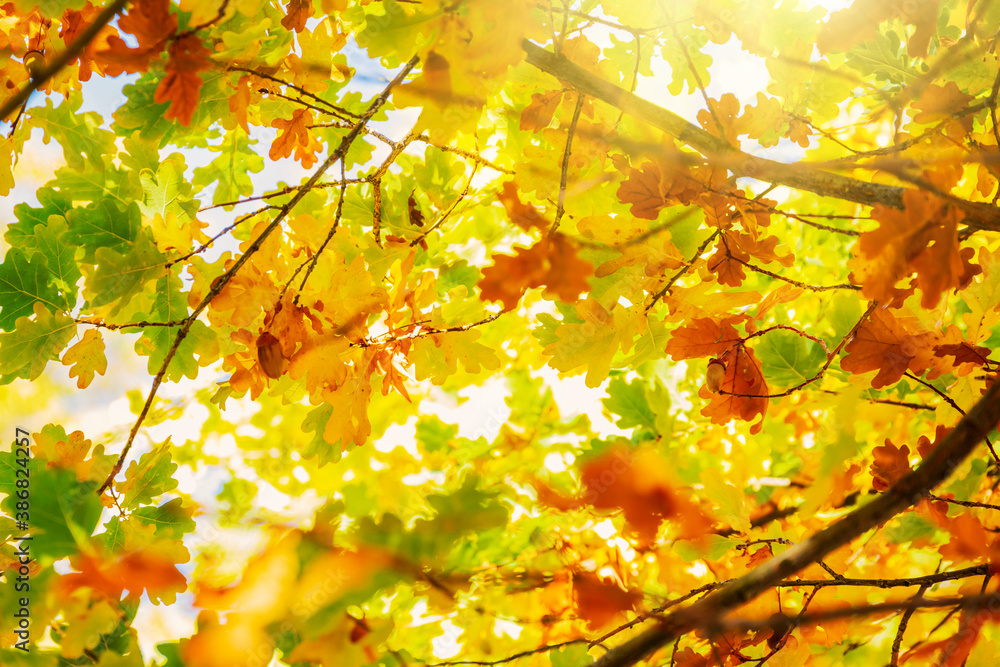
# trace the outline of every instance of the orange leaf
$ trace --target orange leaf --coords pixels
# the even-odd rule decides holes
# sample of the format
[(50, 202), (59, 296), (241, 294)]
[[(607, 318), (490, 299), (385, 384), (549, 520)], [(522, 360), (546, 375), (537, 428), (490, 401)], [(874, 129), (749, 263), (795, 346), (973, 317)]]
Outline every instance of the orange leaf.
[(874, 461), (871, 466), (870, 471), (874, 479), (873, 486), (876, 491), (885, 491), (892, 486), (910, 472), (909, 455), (909, 448), (904, 445), (901, 449), (892, 444), (887, 438), (883, 446), (876, 447), (873, 451)]
[(574, 596), (579, 616), (585, 620), (591, 629), (596, 629), (604, 626), (635, 607), (643, 599), (640, 594), (624, 590), (617, 585), (603, 580), (593, 573), (577, 573), (573, 578)]
[(741, 316), (732, 316), (718, 321), (708, 318), (697, 318), (690, 320), (689, 324), (681, 326), (674, 330), (666, 347), (666, 352), (676, 361), (693, 358), (719, 355), (743, 339), (733, 326), (745, 319)]
[(139, 0), (130, 7), (128, 12), (118, 19), (118, 29), (135, 36), (138, 43), (137, 48), (131, 48), (119, 36), (110, 36), (107, 41), (108, 48), (95, 54), (96, 61), (106, 67), (107, 74), (114, 76), (124, 72), (142, 72), (148, 69), (149, 61), (158, 56), (163, 51), (168, 39), (176, 33), (178, 25), (176, 15), (170, 12), (170, 0)]
[(585, 489), (583, 501), (598, 509), (621, 509), (630, 528), (636, 532), (641, 540), (649, 542), (654, 539), (663, 520), (672, 518), (680, 523), (682, 537), (696, 537), (705, 534), (714, 522), (691, 502), (673, 489), (668, 478), (669, 463), (651, 450), (635, 453), (616, 447), (581, 467), (581, 481)]
[(229, 99), (228, 104), (230, 112), (234, 115), (239, 125), (245, 132), (249, 133), (247, 110), (251, 102), (252, 88), (252, 81), (251, 76), (247, 75), (240, 78), (236, 85), (236, 92)]
[(485, 268), (479, 286), (484, 300), (502, 301), (507, 312), (516, 307), (521, 297), (527, 289), (545, 286), (545, 293), (571, 303), (577, 301), (582, 293), (588, 290), (587, 278), (594, 272), (590, 263), (578, 258), (576, 247), (568, 238), (558, 233), (553, 236), (544, 238), (530, 248), (517, 248), (515, 256), (493, 255), (493, 265)]
[(910, 335), (888, 310), (879, 307), (859, 328), (854, 337), (845, 348), (847, 355), (841, 362), (841, 367), (854, 375), (878, 369), (879, 373), (872, 379), (872, 387), (877, 389), (897, 383), (906, 371), (922, 372), (925, 368), (913, 360), (928, 338), (928, 334)]
[(726, 365), (726, 371), (718, 393), (713, 393), (704, 384), (699, 391), (699, 396), (710, 401), (701, 411), (702, 415), (710, 418), (713, 423), (725, 424), (735, 417), (749, 422), (759, 415), (761, 419), (750, 428), (751, 433), (756, 434), (761, 430), (763, 418), (768, 408), (768, 389), (761, 371), (760, 364), (751, 350), (741, 345), (728, 349), (718, 359)]
[(951, 535), (950, 541), (939, 549), (941, 556), (956, 563), (983, 560), (994, 563), (1000, 563), (1000, 539), (986, 530), (979, 519), (968, 514), (959, 515), (953, 519), (948, 517), (943, 512), (934, 516), (938, 521)]
[(529, 232), (533, 229), (545, 230), (549, 224), (535, 207), (521, 202), (518, 196), (516, 187), (513, 182), (508, 181), (503, 184), (502, 191), (498, 196), (512, 222), (524, 231)]
[(903, 195), (905, 210), (898, 210), (879, 205), (872, 209), (872, 218), (879, 221), (879, 229), (861, 234), (856, 247), (859, 258), (853, 262), (860, 265), (862, 292), (866, 297), (886, 303), (893, 300), (895, 283), (916, 271), (918, 285), (923, 292), (922, 307), (931, 308), (936, 306), (943, 292), (953, 288), (965, 288), (981, 269), (969, 263), (974, 253), (971, 249), (960, 250), (957, 235), (957, 227), (963, 216), (958, 209), (936, 195), (908, 188)]
[(703, 192), (703, 185), (694, 178), (694, 173), (685, 165), (685, 155), (672, 146), (664, 147), (662, 152), (664, 156), (655, 162), (648, 161), (643, 163), (640, 169), (629, 167), (620, 160), (615, 163), (628, 177), (620, 184), (617, 194), (618, 199), (623, 203), (631, 206), (630, 211), (633, 216), (654, 221), (658, 216), (661, 209), (673, 203), (690, 203)]
[(299, 160), (303, 167), (310, 168), (317, 160), (315, 153), (321, 146), (320, 142), (310, 137), (309, 128), (312, 123), (311, 112), (307, 109), (297, 109), (290, 120), (277, 119), (272, 122), (271, 126), (280, 130), (269, 151), (270, 159), (275, 160), (291, 156), (294, 149), (295, 160)]
[(70, 562), (80, 572), (64, 575), (60, 581), (60, 588), (67, 593), (74, 591), (81, 587), (88, 587), (105, 595), (110, 599), (119, 600), (123, 591), (128, 590), (130, 598), (138, 598), (146, 591), (154, 602), (162, 597), (168, 601), (187, 588), (187, 580), (169, 559), (147, 550), (138, 550), (111, 561), (103, 561), (94, 556), (82, 554), (72, 558)]
[(200, 98), (200, 92), (203, 82), (198, 73), (211, 67), (208, 57), (210, 52), (195, 35), (189, 35), (173, 42), (169, 48), (169, 59), (166, 66), (166, 75), (157, 88), (153, 100), (159, 104), (170, 100), (171, 104), (164, 116), (167, 119), (176, 119), (184, 126), (189, 126)]

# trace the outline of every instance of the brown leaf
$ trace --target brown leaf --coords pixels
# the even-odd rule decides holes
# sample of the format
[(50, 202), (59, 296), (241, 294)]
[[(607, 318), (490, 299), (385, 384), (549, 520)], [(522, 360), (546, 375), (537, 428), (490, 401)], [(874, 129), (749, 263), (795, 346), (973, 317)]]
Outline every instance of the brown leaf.
[(761, 431), (763, 418), (766, 413), (769, 400), (765, 397), (769, 392), (761, 370), (760, 364), (751, 350), (740, 344), (729, 349), (719, 356), (719, 360), (726, 365), (726, 372), (722, 380), (718, 393), (713, 393), (704, 384), (699, 391), (699, 397), (710, 401), (701, 411), (702, 415), (710, 418), (713, 423), (725, 424), (734, 418), (751, 421), (759, 415), (761, 419), (750, 428), (751, 433), (755, 434)]
[(909, 455), (909, 449), (905, 444), (902, 448), (898, 448), (887, 438), (884, 445), (877, 447), (873, 450), (874, 461), (869, 469), (873, 477), (873, 486), (876, 491), (886, 491), (910, 472)]
[(409, 195), (407, 202), (408, 208), (408, 218), (411, 225), (422, 228), (424, 223), (424, 217), (415, 199), (415, 191)]
[(581, 466), (581, 481), (585, 490), (583, 501), (597, 509), (622, 509), (628, 527), (636, 532), (641, 541), (650, 542), (655, 538), (662, 522), (668, 518), (678, 522), (682, 537), (703, 536), (711, 527), (714, 521), (674, 488), (668, 474), (670, 464), (657, 453), (647, 450), (636, 453), (622, 448), (614, 448)]
[(533, 229), (544, 230), (548, 228), (548, 223), (534, 206), (520, 202), (517, 192), (517, 188), (513, 182), (508, 181), (503, 184), (501, 193), (497, 196), (504, 206), (511, 221), (521, 229), (529, 233)]
[(861, 374), (878, 369), (878, 373), (872, 380), (872, 388), (879, 389), (899, 381), (907, 370), (919, 373), (927, 368), (915, 360), (921, 349), (930, 337), (927, 333), (909, 334), (890, 312), (879, 307), (858, 329), (854, 337), (845, 348), (846, 355), (841, 362), (841, 367), (853, 374)]
[(595, 574), (583, 572), (573, 576), (573, 588), (578, 614), (593, 629), (601, 628), (627, 612), (633, 610), (642, 598), (641, 594), (624, 590), (614, 583), (604, 581)]
[(531, 98), (531, 102), (522, 112), (519, 126), (520, 130), (538, 131), (546, 128), (551, 121), (563, 95), (563, 91), (554, 91), (546, 93), (534, 93)]
[(310, 0), (290, 0), (286, 9), (286, 16), (281, 19), (281, 25), (288, 30), (293, 30), (296, 32), (302, 32), (306, 27), (307, 20), (312, 16), (313, 10), (312, 4)]
[(170, 0), (139, 0), (130, 6), (129, 11), (118, 19), (118, 28), (124, 32), (134, 35), (138, 43), (137, 48), (130, 48), (119, 36), (110, 36), (107, 40), (107, 48), (95, 53), (95, 60), (106, 68), (106, 73), (112, 77), (125, 72), (133, 73), (146, 71), (150, 60), (158, 56), (166, 46), (168, 39), (176, 33), (178, 25), (176, 15), (169, 11)]
[(485, 268), (479, 284), (483, 300), (502, 301), (506, 311), (516, 307), (521, 297), (528, 288), (545, 287), (544, 292), (566, 302), (572, 303), (578, 300), (581, 294), (588, 290), (587, 278), (593, 273), (593, 265), (577, 257), (577, 248), (566, 236), (557, 233), (553, 236), (544, 238), (530, 248), (516, 248), (515, 256), (493, 255), (493, 265)]
[(269, 151), (269, 157), (273, 160), (291, 156), (294, 150), (295, 159), (300, 161), (303, 167), (309, 168), (317, 161), (316, 152), (321, 146), (319, 141), (311, 137), (309, 128), (312, 124), (311, 112), (307, 109), (297, 109), (290, 120), (277, 119), (272, 122), (271, 126), (279, 129), (278, 135), (273, 142)]
[(963, 216), (957, 208), (936, 195), (908, 188), (903, 195), (905, 210), (899, 210), (879, 205), (872, 209), (872, 218), (879, 221), (879, 229), (861, 234), (856, 247), (858, 258), (854, 262), (859, 268), (863, 295), (886, 304), (894, 297), (893, 288), (898, 281), (916, 272), (918, 286), (924, 293), (920, 304), (925, 308), (932, 308), (937, 305), (943, 293), (952, 288), (965, 288), (981, 269), (969, 262), (975, 253), (970, 249), (959, 249), (957, 227)]

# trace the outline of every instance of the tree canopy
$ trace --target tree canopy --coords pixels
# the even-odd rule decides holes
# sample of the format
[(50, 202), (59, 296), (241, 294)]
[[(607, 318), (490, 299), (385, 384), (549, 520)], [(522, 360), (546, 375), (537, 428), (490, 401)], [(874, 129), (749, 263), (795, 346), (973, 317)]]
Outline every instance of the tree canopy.
[[(1000, 361), (991, 358), (1000, 337), (1000, 65), (997, 50), (1000, 3), (989, 0), (860, 0), (835, 10), (793, 0), (580, 0), (134, 0), (11, 0), (0, 5), (0, 195), (14, 200), (0, 271), (0, 381), (12, 446), (0, 455), (0, 609), (3, 665), (211, 666), (605, 665), (994, 665), (999, 657), (1000, 457), (989, 435), (1000, 419)], [(83, 400), (104, 377), (132, 409), (130, 427), (85, 433), (72, 409), (46, 425), (31, 415), (51, 400)], [(58, 144), (64, 158), (37, 189), (24, 189), (31, 144)], [(121, 99), (105, 113), (91, 110), (97, 81), (127, 75)], [(751, 95), (725, 64), (733, 53), (765, 73)], [(171, 607), (191, 625), (172, 635), (162, 619)], [(698, 100), (690, 114), (668, 109), (681, 96)]]

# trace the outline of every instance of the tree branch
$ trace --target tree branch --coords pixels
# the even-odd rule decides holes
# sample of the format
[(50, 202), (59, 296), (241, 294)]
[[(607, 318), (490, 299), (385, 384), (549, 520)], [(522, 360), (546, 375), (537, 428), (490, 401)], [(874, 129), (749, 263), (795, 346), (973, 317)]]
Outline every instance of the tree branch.
[[(785, 164), (749, 155), (732, 147), (725, 141), (692, 124), (680, 116), (599, 78), (560, 55), (556, 55), (525, 39), (521, 43), (530, 64), (571, 86), (579, 92), (599, 99), (665, 132), (698, 151), (715, 164), (730, 170), (738, 177), (747, 177), (869, 206), (882, 205), (902, 210), (904, 188), (862, 181), (842, 175), (821, 170), (805, 163)], [(1000, 232), (1000, 210), (985, 202), (956, 201), (978, 228)]]
[(825, 529), (688, 607), (666, 616), (655, 626), (610, 651), (595, 662), (593, 667), (622, 667), (636, 663), (677, 638), (696, 629), (715, 626), (724, 615), (750, 601), (805, 567), (883, 523), (900, 512), (920, 501), (933, 488), (946, 479), (1000, 420), (1000, 382), (993, 384), (986, 394), (919, 466), (886, 492), (867, 504), (842, 517)]

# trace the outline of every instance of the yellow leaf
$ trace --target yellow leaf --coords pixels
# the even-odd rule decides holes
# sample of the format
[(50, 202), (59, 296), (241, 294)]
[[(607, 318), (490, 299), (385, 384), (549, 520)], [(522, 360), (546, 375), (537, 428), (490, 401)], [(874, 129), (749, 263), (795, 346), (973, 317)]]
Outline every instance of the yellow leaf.
[(63, 365), (72, 366), (69, 372), (70, 377), (77, 377), (77, 386), (82, 389), (88, 387), (96, 373), (103, 376), (107, 369), (107, 360), (104, 352), (105, 347), (102, 335), (95, 329), (88, 329), (81, 340), (66, 351), (62, 359)]

